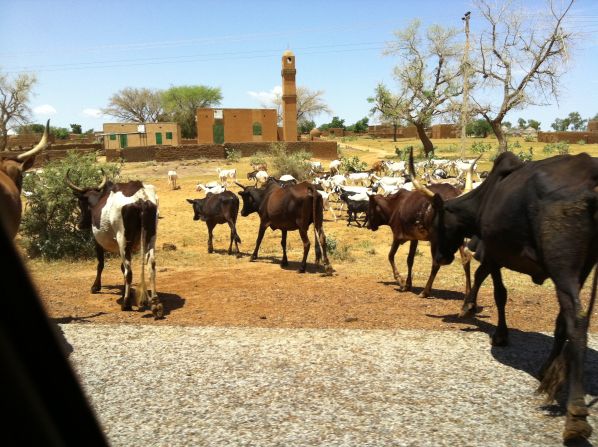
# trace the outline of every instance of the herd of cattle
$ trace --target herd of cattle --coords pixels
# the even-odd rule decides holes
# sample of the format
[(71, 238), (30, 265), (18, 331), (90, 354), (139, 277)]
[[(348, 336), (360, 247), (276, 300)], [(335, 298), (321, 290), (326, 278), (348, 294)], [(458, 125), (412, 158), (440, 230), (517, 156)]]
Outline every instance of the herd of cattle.
[[(191, 199), (195, 220), (204, 220), (209, 228), (208, 251), (213, 252), (212, 231), (215, 225), (227, 223), (230, 228), (229, 255), (234, 242), (238, 256), (240, 238), (235, 227), (240, 201), (226, 186), (230, 180), (242, 188), (238, 193), (242, 200), (241, 216), (258, 213), (260, 219), (257, 240), (251, 259), (255, 260), (267, 227), (282, 231), (282, 265), (287, 265), (286, 242), (288, 231), (299, 231), (304, 248), (300, 271), (304, 273), (310, 245), (308, 230), (313, 223), (317, 264), (322, 261), (327, 274), (333, 271), (327, 256), (323, 219), (325, 201), (335, 194), (346, 203), (350, 216), (364, 211), (366, 227), (374, 231), (383, 225), (391, 226), (393, 237), (389, 258), (395, 277), (404, 291), (411, 287), (413, 262), (419, 240), (431, 241), (432, 270), (422, 295), (428, 295), (439, 267), (452, 263), (457, 249), (461, 254), (467, 282), (461, 316), (475, 314), (478, 290), (489, 274), (492, 278), (498, 315), (497, 329), (492, 338), (493, 345), (504, 346), (508, 341), (505, 307), (508, 294), (501, 277), (501, 268), (528, 274), (537, 285), (550, 278), (555, 285), (560, 309), (556, 319), (553, 349), (539, 372), (540, 388), (552, 398), (567, 383), (568, 391), (564, 439), (589, 438), (592, 429), (587, 420), (583, 375), (588, 328), (595, 300), (598, 265), (598, 159), (585, 154), (557, 156), (538, 161), (524, 162), (508, 151), (497, 157), (491, 170), (475, 188), (472, 179), (476, 161), (455, 163), (445, 160), (416, 166), (411, 153), (408, 166), (401, 162), (380, 162), (371, 172), (343, 175), (339, 172), (340, 162), (334, 160), (327, 175), (317, 175), (312, 182), (297, 182), (288, 177), (274, 178), (266, 174), (266, 166), (257, 166), (250, 176), (256, 185), (246, 187), (237, 181), (236, 170), (219, 170), (217, 184), (197, 185), (207, 193), (204, 199)], [(149, 305), (156, 318), (163, 317), (163, 308), (156, 293), (154, 256), (158, 215), (158, 199), (154, 187), (140, 182), (110, 183), (105, 177), (98, 187), (82, 188), (72, 183), (67, 173), (65, 181), (77, 198), (81, 214), (79, 229), (92, 229), (95, 239), (98, 262), (96, 278), (90, 291), (99, 292), (105, 251), (120, 253), (125, 284), (122, 309), (131, 310), (131, 254), (139, 248), (143, 265), (150, 264), (151, 291), (146, 290), (143, 268), (136, 303), (140, 307)], [(47, 146), (48, 125), (44, 136), (38, 145), (26, 153), (0, 159), (0, 206), (3, 226), (11, 237), (16, 236), (21, 218), (21, 189), (23, 172), (32, 166), (35, 156)], [(398, 246), (410, 240), (407, 277), (404, 281), (393, 262)], [(595, 271), (588, 308), (584, 310), (580, 298), (581, 288), (594, 267)], [(480, 262), (471, 287), (469, 271), (471, 254)], [(428, 187), (418, 180), (418, 168), (425, 171)], [(176, 188), (176, 172), (170, 171), (169, 182)], [(314, 173), (321, 171), (321, 166), (313, 164)]]

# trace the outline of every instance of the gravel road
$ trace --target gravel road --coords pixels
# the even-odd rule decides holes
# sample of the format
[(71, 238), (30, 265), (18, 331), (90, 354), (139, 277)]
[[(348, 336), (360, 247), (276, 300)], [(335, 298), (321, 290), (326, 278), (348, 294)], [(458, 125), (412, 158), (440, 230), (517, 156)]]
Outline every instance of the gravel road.
[[(475, 332), (392, 330), (263, 329), (199, 327), (166, 327), (119, 325), (97, 325), (89, 323), (60, 325), (72, 350), (70, 358), (113, 446), (404, 446), (515, 446), (560, 445), (564, 418), (557, 405), (544, 406), (542, 398), (534, 394), (537, 382), (533, 375), (550, 348), (552, 337), (541, 333), (511, 331), (511, 348), (491, 348), (487, 334)], [(586, 370), (598, 370), (598, 336), (591, 336)], [(587, 373), (588, 403), (598, 394), (598, 377)], [(596, 409), (592, 406), (590, 422), (598, 433)]]

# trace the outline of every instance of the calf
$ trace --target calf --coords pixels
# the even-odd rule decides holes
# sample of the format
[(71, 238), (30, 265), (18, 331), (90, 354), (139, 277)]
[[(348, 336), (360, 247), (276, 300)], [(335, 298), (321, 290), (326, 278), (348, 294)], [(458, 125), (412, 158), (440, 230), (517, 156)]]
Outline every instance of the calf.
[(283, 188), (275, 182), (268, 182), (265, 188), (247, 187), (238, 183), (236, 184), (243, 189), (239, 193), (243, 200), (241, 215), (245, 217), (254, 212), (258, 213), (260, 217), (260, 225), (255, 249), (251, 257), (252, 262), (257, 259), (258, 251), (264, 235), (267, 228), (282, 230), (281, 244), (283, 251), (282, 266), (288, 265), (286, 246), (287, 232), (298, 230), (303, 243), (304, 249), (303, 257), (299, 271), (301, 273), (306, 272), (306, 262), (310, 246), (308, 235), (309, 226), (313, 223), (316, 243), (315, 249), (317, 265), (323, 259), (326, 272), (330, 275), (333, 271), (328, 259), (326, 249), (326, 240), (323, 228), (323, 202), (314, 185), (304, 182)]
[[(343, 202), (347, 204), (347, 209), (348, 215), (347, 226), (350, 226), (351, 220), (355, 221), (358, 227), (362, 227), (362, 226), (367, 224), (368, 220), (367, 214), (369, 203), (369, 195), (365, 194), (352, 194), (348, 192), (341, 193), (340, 198)], [(366, 213), (364, 222), (361, 225), (357, 219), (357, 213)]]
[(202, 199), (186, 199), (193, 207), (194, 215), (193, 220), (200, 220), (205, 221), (208, 229), (208, 253), (213, 253), (213, 230), (216, 225), (227, 223), (230, 228), (230, 242), (228, 250), (228, 255), (232, 254), (232, 244), (235, 243), (237, 257), (241, 257), (238, 245), (241, 241), (236, 229), (236, 223), (239, 206), (239, 201), (236, 195), (228, 190), (217, 194), (208, 193), (206, 197)]

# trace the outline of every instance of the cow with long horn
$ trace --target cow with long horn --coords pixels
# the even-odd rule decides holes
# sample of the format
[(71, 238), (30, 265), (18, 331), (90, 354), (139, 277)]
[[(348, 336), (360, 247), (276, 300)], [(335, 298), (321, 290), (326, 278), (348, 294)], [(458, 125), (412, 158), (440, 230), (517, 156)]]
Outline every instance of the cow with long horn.
[[(140, 289), (135, 295), (137, 305), (141, 310), (149, 304), (156, 319), (162, 318), (164, 313), (163, 305), (159, 300), (156, 290), (155, 244), (158, 219), (158, 198), (153, 186), (137, 181), (132, 181), (125, 183), (113, 183), (108, 181), (104, 172), (102, 182), (96, 187), (81, 188), (72, 182), (68, 170), (64, 181), (73, 191), (78, 200), (81, 215), (78, 226), (81, 230), (91, 228), (95, 239), (96, 254), (98, 262), (96, 278), (91, 288), (91, 293), (98, 293), (101, 287), (101, 275), (104, 265), (104, 251), (118, 253), (121, 257), (121, 267), (124, 277), (124, 286), (121, 307), (122, 311), (131, 310), (131, 298), (132, 268), (131, 261), (132, 253), (139, 250), (141, 260)], [(148, 293), (145, 281), (145, 264), (150, 264), (150, 280), (152, 288)]]
[[(542, 160), (523, 163), (518, 157), (508, 151), (498, 156), (486, 180), (477, 188), (461, 197), (446, 201), (436, 194), (430, 198), (436, 213), (433, 230), (438, 234), (438, 242), (434, 250), (435, 261), (443, 265), (450, 263), (458, 246), (465, 237), (475, 238), (476, 250), (475, 256), (481, 263), (475, 273), (473, 287), (463, 304), (462, 315), (473, 315), (477, 309), (476, 297), (481, 284), (490, 274), (494, 284), (494, 295), (498, 316), (497, 328), (492, 337), (492, 344), (496, 346), (508, 345), (508, 331), (505, 312), (507, 292), (502, 280), (501, 269), (505, 268), (529, 275), (535, 284), (541, 284), (549, 277), (555, 285), (560, 311), (556, 318), (553, 347), (539, 373), (540, 383), (539, 391), (546, 392), (551, 401), (564, 385), (568, 385), (566, 422), (563, 437), (565, 441), (590, 437), (592, 429), (586, 418), (589, 413), (585, 401), (583, 378), (587, 334), (596, 294), (596, 276), (598, 272), (598, 160), (586, 154), (557, 156)], [(592, 268), (596, 269), (588, 306), (585, 310), (580, 298), (580, 292)]]
[(0, 223), (3, 224), (10, 238), (14, 238), (18, 231), (20, 225), (22, 213), (22, 206), (20, 194), (22, 189), (23, 173), (32, 167), (36, 156), (40, 154), (48, 145), (49, 127), (49, 120), (48, 120), (42, 137), (38, 144), (30, 150), (15, 156), (11, 155), (6, 157), (2, 154), (0, 161)]

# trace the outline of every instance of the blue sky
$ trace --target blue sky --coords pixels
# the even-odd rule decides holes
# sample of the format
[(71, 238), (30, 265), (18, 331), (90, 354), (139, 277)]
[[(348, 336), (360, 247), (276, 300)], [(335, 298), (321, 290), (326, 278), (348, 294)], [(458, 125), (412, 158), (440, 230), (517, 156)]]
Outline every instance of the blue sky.
[[(393, 88), (392, 69), (398, 59), (381, 55), (386, 42), (393, 39), (392, 32), (418, 17), (425, 25), (434, 23), (461, 27), (461, 15), (468, 10), (472, 10), (472, 26), (474, 30), (481, 21), (469, 0), (383, 1), (204, 1), (116, 1), (0, 0), (0, 71), (11, 73), (26, 71), (36, 73), (38, 79), (32, 104), (35, 123), (50, 117), (53, 125), (67, 127), (71, 123), (80, 123), (85, 128), (101, 129), (102, 122), (115, 121), (110, 117), (98, 116), (97, 111), (106, 106), (111, 94), (125, 87), (167, 88), (172, 85), (201, 84), (221, 87), (223, 95), (222, 107), (260, 107), (260, 98), (266, 98), (280, 82), (280, 62), (283, 51), (289, 47), (296, 53), (297, 84), (326, 92), (324, 98), (334, 112), (349, 124), (368, 115), (369, 105), (366, 98), (371, 95), (377, 83), (383, 81)], [(506, 119), (515, 123), (519, 117), (539, 119), (546, 130), (554, 119), (578, 110), (585, 118), (598, 114), (598, 0), (577, 0), (569, 22), (581, 37), (572, 55), (569, 70), (564, 79), (560, 104), (511, 112)], [(545, 4), (543, 0), (529, 0), (526, 7), (539, 7)], [(331, 117), (323, 115), (316, 118), (318, 124), (329, 121)]]

